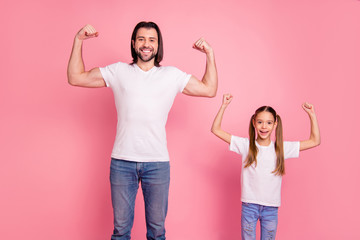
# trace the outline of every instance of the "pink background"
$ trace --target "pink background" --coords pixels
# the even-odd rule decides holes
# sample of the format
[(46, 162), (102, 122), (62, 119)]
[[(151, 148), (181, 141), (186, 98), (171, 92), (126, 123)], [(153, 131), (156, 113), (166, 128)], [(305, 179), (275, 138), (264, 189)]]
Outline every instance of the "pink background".
[[(210, 133), (210, 126), (220, 104), (223, 93), (232, 92), (234, 99), (225, 116), (223, 128), (235, 135), (246, 136), (249, 118), (255, 109), (262, 105), (272, 105), (283, 118), (285, 140), (301, 140), (307, 138), (310, 130), (308, 117), (301, 108), (301, 102), (308, 101), (315, 105), (322, 134), (321, 147), (301, 153), (300, 158), (287, 161), (287, 173), (283, 180), (282, 206), (279, 211), (279, 223), (277, 239), (360, 239), (358, 225), (360, 195), (358, 186), (360, 179), (359, 145), (356, 141), (360, 133), (359, 129), (360, 29), (360, 0), (272, 0), (176, 1), (70, 1), (20, 0), (3, 2), (1, 8), (1, 27), (0, 148), (0, 239), (73, 240), (110, 239), (112, 228), (112, 212), (110, 199), (109, 172), (110, 155), (115, 134), (116, 114), (111, 89), (87, 89), (71, 87), (67, 84), (66, 69), (74, 35), (86, 23), (92, 23), (100, 33), (99, 38), (85, 42), (84, 57), (87, 67), (104, 66), (117, 61), (130, 62), (130, 35), (137, 22), (143, 20), (155, 21), (161, 28), (165, 44), (165, 57), (162, 65), (172, 65), (201, 78), (205, 67), (205, 55), (191, 48), (193, 42), (203, 35), (215, 49), (219, 78), (218, 95), (212, 99), (195, 98), (179, 95), (176, 99), (167, 124), (168, 142), (172, 167), (168, 217), (166, 223), (168, 240), (194, 239), (223, 240), (240, 239), (240, 157), (228, 151), (227, 145)], [(145, 224), (142, 194), (137, 197), (133, 239), (145, 239)]]

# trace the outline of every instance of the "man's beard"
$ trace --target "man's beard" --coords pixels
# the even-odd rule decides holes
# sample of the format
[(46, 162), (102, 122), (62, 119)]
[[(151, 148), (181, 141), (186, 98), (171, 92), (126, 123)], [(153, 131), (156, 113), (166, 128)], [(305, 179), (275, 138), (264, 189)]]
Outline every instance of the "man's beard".
[(142, 54), (141, 56), (141, 48), (140, 50), (140, 51), (139, 51), (135, 49), (135, 51), (137, 55), (138, 59), (139, 58), (144, 62), (148, 62), (152, 60), (156, 55), (156, 54), (158, 54), (153, 51), (152, 52), (152, 53), (148, 59), (143, 58)]

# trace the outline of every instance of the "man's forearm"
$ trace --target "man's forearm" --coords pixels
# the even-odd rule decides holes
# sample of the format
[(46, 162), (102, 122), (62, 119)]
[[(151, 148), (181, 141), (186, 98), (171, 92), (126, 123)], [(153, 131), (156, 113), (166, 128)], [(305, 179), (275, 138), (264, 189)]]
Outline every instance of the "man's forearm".
[(83, 40), (80, 40), (76, 37), (75, 37), (71, 54), (70, 59), (68, 65), (67, 73), (68, 77), (68, 80), (70, 84), (73, 82), (75, 76), (84, 72), (85, 66), (84, 68), (84, 63), (82, 57), (82, 46)]
[(205, 73), (202, 79), (202, 81), (208, 89), (209, 93), (210, 94), (208, 95), (215, 96), (217, 91), (218, 79), (216, 66), (214, 52), (212, 51), (206, 54), (206, 68)]

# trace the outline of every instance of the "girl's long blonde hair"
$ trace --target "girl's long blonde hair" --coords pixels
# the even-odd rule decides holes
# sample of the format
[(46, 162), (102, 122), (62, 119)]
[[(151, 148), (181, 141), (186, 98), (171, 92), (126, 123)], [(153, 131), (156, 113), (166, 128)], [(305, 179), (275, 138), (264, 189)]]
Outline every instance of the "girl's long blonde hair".
[(276, 131), (275, 150), (277, 158), (276, 167), (272, 173), (274, 173), (281, 176), (285, 174), (284, 149), (283, 151), (283, 133), (282, 122), (280, 117), (272, 107), (268, 106), (263, 106), (258, 108), (252, 116), (250, 120), (249, 129), (249, 152), (246, 161), (245, 168), (251, 166), (254, 162), (257, 166), (257, 161), (256, 157), (257, 155), (258, 149), (255, 143), (255, 134), (256, 136), (255, 129), (253, 123), (260, 112), (270, 112), (273, 116), (276, 122), (277, 122)]

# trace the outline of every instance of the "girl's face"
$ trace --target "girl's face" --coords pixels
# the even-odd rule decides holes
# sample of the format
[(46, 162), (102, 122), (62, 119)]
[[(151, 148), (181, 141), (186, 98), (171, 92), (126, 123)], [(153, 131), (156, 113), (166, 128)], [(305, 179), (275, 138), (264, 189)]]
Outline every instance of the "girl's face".
[(277, 122), (275, 120), (273, 116), (270, 112), (264, 111), (259, 113), (258, 113), (256, 117), (253, 121), (253, 125), (256, 131), (257, 135), (257, 137), (263, 140), (267, 140), (270, 139), (272, 131), (273, 131), (276, 126)]

